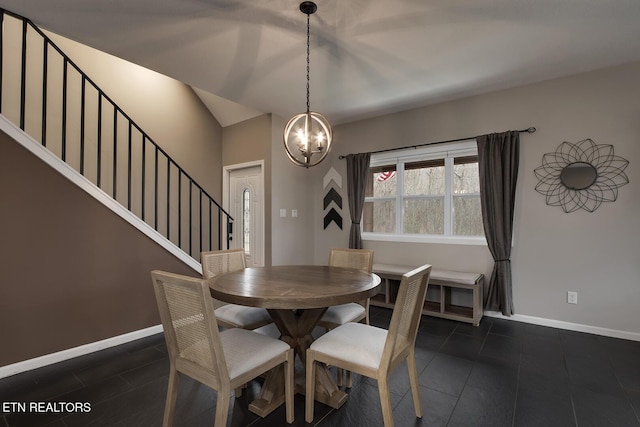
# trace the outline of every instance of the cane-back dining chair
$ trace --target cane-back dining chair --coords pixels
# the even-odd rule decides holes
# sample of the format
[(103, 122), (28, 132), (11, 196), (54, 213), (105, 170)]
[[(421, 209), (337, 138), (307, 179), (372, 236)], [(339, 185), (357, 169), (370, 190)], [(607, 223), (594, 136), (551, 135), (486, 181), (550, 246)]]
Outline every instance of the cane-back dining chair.
[[(273, 321), (265, 308), (250, 307), (234, 304), (228, 304), (214, 299), (215, 312), (218, 323), (222, 328), (241, 328), (251, 330), (267, 325)], [(204, 279), (210, 279), (213, 277), (224, 273), (237, 271), (246, 268), (245, 254), (243, 249), (233, 249), (229, 250), (210, 251), (201, 253), (202, 275)]]
[[(349, 322), (364, 322), (369, 325), (369, 310), (370, 300), (367, 299), (363, 301), (338, 305), (329, 307), (317, 325), (331, 331), (336, 327)], [(368, 273), (372, 272), (374, 250), (342, 248), (333, 248), (330, 252), (328, 266), (352, 268), (364, 271)], [(337, 381), (338, 385), (343, 385), (343, 369), (337, 369)], [(347, 370), (345, 386), (350, 388), (352, 385), (352, 380), (351, 373)]]
[(214, 427), (225, 427), (227, 423), (231, 392), (249, 381), (279, 365), (284, 364), (284, 375), (286, 415), (286, 421), (291, 424), (294, 419), (293, 404), (293, 379), (294, 357), (293, 350), (285, 342), (244, 329), (236, 328), (219, 331), (207, 280), (158, 271), (153, 271), (151, 274), (169, 355), (170, 365), (169, 380), (165, 408), (163, 426), (172, 426), (178, 391), (179, 373), (184, 374), (218, 391)]
[[(329, 307), (317, 325), (323, 327), (329, 330), (346, 323), (351, 322), (359, 322), (364, 320), (366, 324), (369, 324), (369, 299), (356, 303), (348, 303)], [(332, 248), (330, 252), (328, 266), (351, 268), (362, 270), (368, 273), (372, 273), (374, 251), (362, 249)]]
[(389, 375), (403, 360), (407, 361), (410, 382), (416, 417), (421, 418), (422, 414), (419, 393), (418, 377), (415, 359), (415, 340), (421, 316), (431, 269), (431, 265), (424, 265), (403, 275), (388, 330), (360, 323), (347, 323), (328, 332), (313, 342), (306, 352), (306, 403), (305, 420), (310, 423), (314, 416), (314, 399), (316, 363), (323, 363), (357, 373), (377, 380), (382, 410), (384, 427), (393, 427), (393, 418), (389, 387)]

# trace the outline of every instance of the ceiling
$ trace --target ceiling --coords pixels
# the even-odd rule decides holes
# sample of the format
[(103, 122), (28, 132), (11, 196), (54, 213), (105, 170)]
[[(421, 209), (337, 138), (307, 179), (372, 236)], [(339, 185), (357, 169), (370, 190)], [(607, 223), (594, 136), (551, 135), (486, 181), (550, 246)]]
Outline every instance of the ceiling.
[[(317, 0), (318, 12), (311, 16), (311, 109), (323, 113), (332, 123), (336, 124), (639, 60), (640, 56), (640, 0)], [(306, 109), (306, 15), (300, 12), (298, 0), (0, 0), (0, 6), (29, 18), (42, 28), (167, 75), (193, 86), (224, 127), (263, 112), (271, 112), (286, 118)]]

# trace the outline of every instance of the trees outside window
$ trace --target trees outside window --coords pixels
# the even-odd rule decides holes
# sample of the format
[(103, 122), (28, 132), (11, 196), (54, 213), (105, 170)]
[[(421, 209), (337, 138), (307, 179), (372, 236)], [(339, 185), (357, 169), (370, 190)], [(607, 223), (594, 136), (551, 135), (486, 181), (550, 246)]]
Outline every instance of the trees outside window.
[(371, 155), (371, 165), (366, 190), (362, 222), (363, 232), (377, 234), (414, 235), (456, 237), (479, 237), (484, 236), (481, 213), (479, 187), (478, 162), (476, 143), (473, 141), (449, 147), (426, 147), (425, 149), (390, 152)]

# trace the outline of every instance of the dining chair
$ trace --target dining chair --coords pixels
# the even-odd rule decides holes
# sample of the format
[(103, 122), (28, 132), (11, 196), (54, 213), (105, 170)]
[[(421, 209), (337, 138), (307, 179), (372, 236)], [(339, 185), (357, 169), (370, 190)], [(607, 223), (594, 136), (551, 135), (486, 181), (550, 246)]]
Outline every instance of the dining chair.
[[(317, 325), (328, 331), (348, 322), (360, 322), (364, 320), (366, 324), (369, 324), (369, 310), (370, 300), (368, 299), (355, 303), (347, 303), (329, 307)], [(372, 271), (374, 251), (362, 249), (338, 248), (333, 248), (330, 252), (328, 266), (351, 268), (362, 270), (371, 273)], [(343, 370), (338, 369), (337, 374), (337, 384), (342, 386)], [(347, 371), (346, 376), (346, 387), (352, 387), (351, 373)]]
[(426, 264), (403, 275), (388, 330), (360, 323), (348, 323), (331, 330), (314, 341), (308, 349), (306, 355), (306, 400), (305, 419), (309, 424), (314, 419), (314, 398), (316, 363), (319, 362), (357, 373), (377, 380), (382, 410), (384, 427), (394, 427), (389, 387), (389, 375), (402, 361), (406, 359), (416, 417), (422, 418), (422, 411), (419, 394), (418, 377), (415, 359), (415, 342), (432, 265)]
[(231, 392), (251, 380), (277, 366), (284, 363), (284, 375), (286, 419), (290, 425), (294, 420), (293, 399), (294, 385), (293, 381), (294, 357), (293, 349), (286, 343), (248, 330), (236, 328), (219, 331), (207, 280), (154, 270), (151, 274), (169, 355), (170, 367), (169, 379), (163, 423), (164, 427), (172, 426), (178, 391), (179, 373), (186, 375), (218, 391), (214, 427), (225, 427), (227, 423)]
[[(346, 323), (351, 322), (358, 322), (364, 320), (366, 324), (369, 324), (369, 299), (356, 303), (348, 303), (329, 307), (317, 325), (323, 327), (329, 330)], [(368, 273), (372, 272), (374, 250), (359, 249), (333, 248), (330, 252), (328, 266), (339, 267), (352, 268), (364, 271)]]
[[(266, 309), (255, 307), (250, 307), (234, 304), (229, 304), (218, 300), (214, 300), (215, 312), (217, 319), (219, 325), (224, 328), (241, 328), (251, 330), (270, 324), (272, 320)], [(202, 275), (204, 279), (210, 279), (220, 274), (241, 270), (246, 268), (245, 254), (243, 249), (231, 249), (229, 250), (210, 251), (201, 253)]]

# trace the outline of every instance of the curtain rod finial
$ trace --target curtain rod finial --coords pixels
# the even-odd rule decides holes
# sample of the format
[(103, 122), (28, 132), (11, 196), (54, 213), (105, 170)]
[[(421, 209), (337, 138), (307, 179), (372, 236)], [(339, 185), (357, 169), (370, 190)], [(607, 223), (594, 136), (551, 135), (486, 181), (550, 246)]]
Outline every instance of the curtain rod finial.
[(529, 127), (527, 130), (528, 133), (535, 133), (537, 129), (534, 127)]

